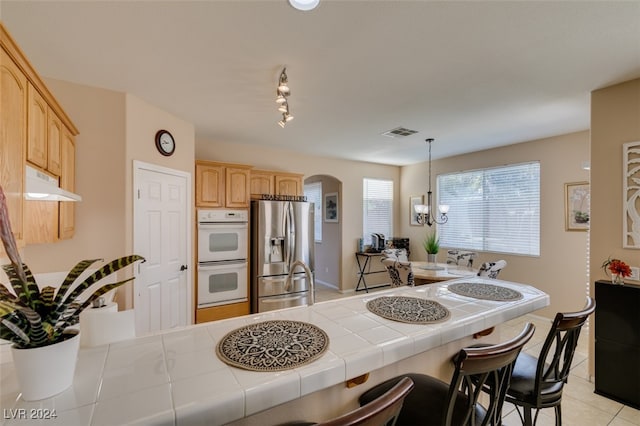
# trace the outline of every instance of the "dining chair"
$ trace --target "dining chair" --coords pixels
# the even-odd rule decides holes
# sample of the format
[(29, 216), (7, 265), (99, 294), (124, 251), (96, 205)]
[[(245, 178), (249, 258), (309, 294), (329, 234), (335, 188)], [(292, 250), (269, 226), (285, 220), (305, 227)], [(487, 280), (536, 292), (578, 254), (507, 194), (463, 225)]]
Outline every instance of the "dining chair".
[(486, 262), (481, 265), (477, 274), (477, 276), (485, 276), (491, 278), (496, 279), (499, 273), (508, 263), (504, 260), (499, 260), (495, 262)]
[(292, 422), (286, 423), (281, 426), (309, 426), (313, 425), (322, 426), (392, 426), (396, 424), (396, 420), (406, 397), (414, 387), (413, 381), (409, 378), (405, 377), (392, 387), (382, 394), (368, 403), (350, 412), (333, 419), (323, 422), (318, 423), (308, 422)]
[(391, 279), (391, 287), (397, 287), (406, 285), (415, 286), (414, 276), (411, 262), (405, 262), (391, 258), (383, 258), (381, 261), (388, 272)]
[[(360, 396), (359, 401), (361, 405), (365, 405), (379, 397), (405, 377), (410, 377), (416, 386), (406, 398), (395, 425), (447, 426), (456, 425), (499, 425), (501, 421), (501, 411), (514, 363), (523, 347), (533, 336), (535, 329), (533, 324), (527, 323), (519, 335), (504, 343), (480, 347), (469, 347), (461, 349), (452, 359), (455, 368), (450, 384), (424, 374), (411, 373), (390, 379), (372, 388)], [(483, 387), (488, 389), (489, 401), (486, 407), (479, 403), (478, 399), (482, 392)]]
[(382, 251), (382, 254), (383, 258), (390, 258), (406, 262), (408, 261), (408, 257), (407, 250), (403, 248), (390, 248)]
[(473, 261), (477, 256), (477, 252), (468, 251), (453, 249), (447, 251), (447, 259), (446, 263), (451, 264), (460, 265), (461, 263), (470, 268), (473, 266)]
[[(540, 409), (553, 407), (555, 411), (555, 422), (557, 426), (561, 425), (561, 403), (563, 387), (567, 383), (568, 377), (581, 329), (588, 317), (594, 312), (596, 304), (593, 298), (587, 296), (587, 303), (581, 311), (568, 313), (557, 313), (539, 354), (535, 357), (523, 352), (518, 357), (512, 374), (511, 383), (507, 391), (506, 400), (515, 405), (523, 425), (530, 426), (536, 423)], [(532, 409), (536, 409), (535, 416), (532, 421)], [(522, 406), (524, 415), (517, 408)]]

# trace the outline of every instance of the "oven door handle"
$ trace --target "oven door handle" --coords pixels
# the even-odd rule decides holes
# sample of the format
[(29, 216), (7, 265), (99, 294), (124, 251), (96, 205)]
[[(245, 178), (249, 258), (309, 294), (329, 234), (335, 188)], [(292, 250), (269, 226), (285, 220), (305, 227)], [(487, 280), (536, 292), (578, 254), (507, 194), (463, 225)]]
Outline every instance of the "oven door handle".
[(198, 270), (212, 270), (222, 266), (244, 265), (245, 269), (247, 264), (247, 259), (239, 259), (237, 260), (218, 261), (212, 262), (202, 262), (198, 263)]

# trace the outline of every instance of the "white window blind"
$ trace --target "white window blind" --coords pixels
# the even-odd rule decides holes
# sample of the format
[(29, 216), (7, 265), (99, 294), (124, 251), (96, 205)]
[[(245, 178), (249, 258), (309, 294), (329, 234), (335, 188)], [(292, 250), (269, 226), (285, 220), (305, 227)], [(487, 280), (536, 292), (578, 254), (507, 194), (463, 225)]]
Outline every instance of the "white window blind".
[(437, 181), (439, 204), (450, 205), (448, 223), (438, 228), (442, 246), (447, 247), (483, 251), (536, 256), (540, 255), (540, 167), (539, 162), (528, 163), (478, 170), (439, 175)]
[(322, 242), (322, 182), (314, 182), (314, 183), (306, 184), (304, 186), (304, 194), (307, 198), (308, 202), (314, 203), (314, 238), (316, 242)]
[(363, 183), (363, 239), (365, 245), (371, 245), (371, 233), (380, 233), (384, 235), (386, 239), (391, 238), (393, 231), (392, 225), (393, 221), (393, 181), (389, 180), (364, 178)]

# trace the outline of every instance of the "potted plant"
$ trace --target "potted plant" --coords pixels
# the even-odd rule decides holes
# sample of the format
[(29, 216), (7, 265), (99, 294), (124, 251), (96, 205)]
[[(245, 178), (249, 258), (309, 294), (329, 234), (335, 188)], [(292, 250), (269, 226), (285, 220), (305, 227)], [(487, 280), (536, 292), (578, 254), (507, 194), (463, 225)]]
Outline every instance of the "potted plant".
[(68, 328), (78, 323), (80, 313), (101, 295), (132, 280), (131, 278), (92, 289), (93, 285), (105, 277), (139, 260), (145, 261), (143, 257), (136, 255), (122, 257), (107, 263), (78, 284), (76, 280), (83, 272), (100, 259), (82, 260), (70, 271), (58, 289), (48, 286), (40, 290), (28, 266), (22, 262), (10, 224), (5, 195), (0, 185), (0, 236), (6, 253), (11, 263), (2, 266), (9, 280), (13, 292), (5, 284), (0, 284), (0, 338), (12, 342), (12, 354), (15, 368), (23, 399), (30, 401), (47, 398), (61, 392), (70, 386), (73, 380), (79, 343), (79, 331)]
[(613, 259), (612, 260), (610, 256), (601, 266), (606, 273), (611, 271), (611, 278), (613, 284), (624, 284), (624, 278), (631, 276), (631, 269), (629, 265), (619, 259)]
[(436, 263), (436, 255), (439, 250), (439, 238), (435, 231), (429, 234), (428, 234), (423, 244), (425, 250), (427, 254), (428, 262), (432, 263)]

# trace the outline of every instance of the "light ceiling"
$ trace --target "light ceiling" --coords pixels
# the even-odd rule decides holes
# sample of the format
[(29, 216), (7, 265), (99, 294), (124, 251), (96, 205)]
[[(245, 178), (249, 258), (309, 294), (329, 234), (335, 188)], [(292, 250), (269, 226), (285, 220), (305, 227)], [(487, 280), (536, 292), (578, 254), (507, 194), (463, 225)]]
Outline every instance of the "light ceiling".
[[(426, 161), (425, 138), (434, 137), (433, 159), (442, 157), (588, 129), (590, 91), (640, 76), (640, 1), (564, 2), (515, 1), (511, 2), (352, 1), (322, 0), (316, 9), (305, 13), (292, 8), (286, 0), (234, 1), (1, 1), (0, 18), (42, 76), (129, 93), (195, 124), (197, 144), (217, 141), (265, 145), (317, 155), (398, 165)], [(276, 124), (280, 117), (274, 101), (277, 78), (286, 65), (291, 91), (289, 102), (296, 119), (283, 129)], [(419, 131), (405, 138), (389, 138), (381, 134), (398, 126)]]

